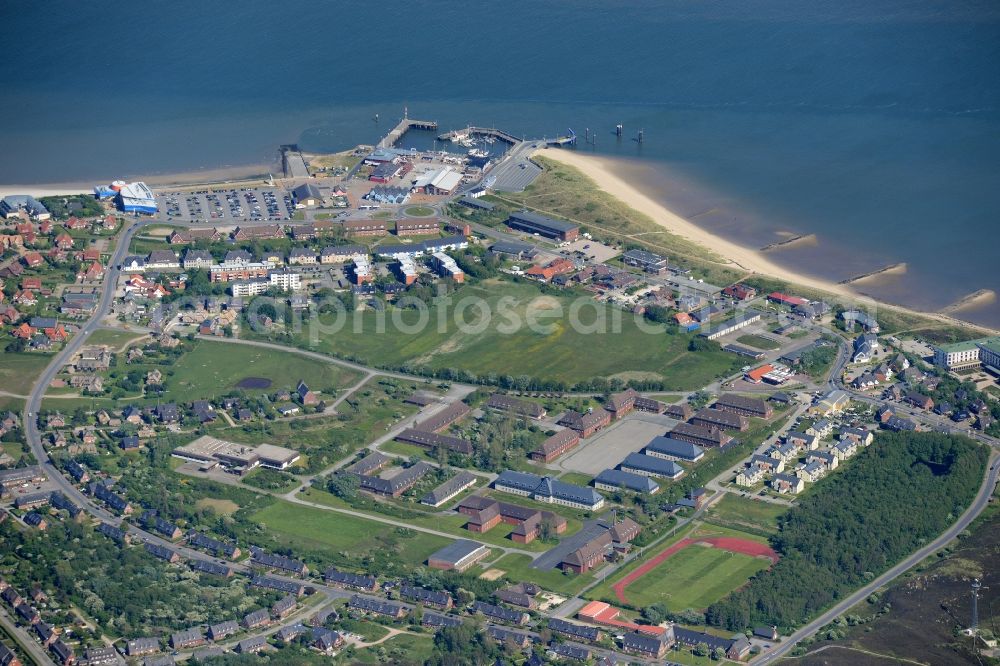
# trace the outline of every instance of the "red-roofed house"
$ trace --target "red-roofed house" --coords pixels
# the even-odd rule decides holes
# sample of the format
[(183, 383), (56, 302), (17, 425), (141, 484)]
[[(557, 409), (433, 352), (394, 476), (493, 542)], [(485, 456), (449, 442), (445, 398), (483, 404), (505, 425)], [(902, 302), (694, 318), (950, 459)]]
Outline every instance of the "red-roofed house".
[(28, 323), (23, 323), (12, 330), (12, 333), (15, 337), (27, 340), (33, 337), (36, 331)]
[(39, 232), (43, 234), (50, 234), (53, 228), (53, 224), (51, 220), (43, 220), (39, 225)]
[(798, 297), (792, 296), (779, 292), (773, 292), (766, 297), (770, 301), (780, 304), (794, 307), (808, 304), (808, 300)]
[(36, 252), (29, 252), (22, 256), (22, 260), (27, 267), (32, 268), (40, 266), (44, 263), (44, 259), (40, 253)]
[(82, 261), (98, 261), (100, 258), (100, 249), (93, 247), (85, 249), (82, 253)]
[(42, 282), (40, 278), (36, 277), (24, 277), (21, 282), (21, 289), (41, 290), (42, 286)]
[(20, 234), (0, 234), (0, 250), (22, 247), (24, 243), (24, 240)]
[(73, 238), (69, 235), (65, 233), (61, 233), (56, 237), (54, 242), (56, 247), (63, 249), (69, 249), (74, 246), (74, 242)]
[(544, 266), (537, 265), (533, 266), (526, 271), (527, 276), (546, 281), (552, 280), (555, 276), (564, 274), (575, 271), (575, 267), (573, 263), (567, 259), (563, 258), (558, 258)]
[(728, 297), (740, 301), (750, 300), (756, 297), (757, 293), (755, 288), (742, 284), (735, 284), (723, 289), (722, 293)]
[(103, 279), (104, 273), (103, 267), (99, 262), (95, 261), (87, 265), (86, 269), (81, 268), (76, 277), (78, 281), (98, 281)]
[(105, 229), (114, 229), (117, 225), (117, 221), (114, 215), (109, 214), (104, 217), (102, 222)]
[(48, 339), (55, 342), (63, 342), (67, 340), (68, 336), (63, 326), (60, 324), (52, 328), (46, 328), (43, 332)]
[(15, 226), (15, 230), (17, 234), (25, 235), (31, 233), (32, 235), (35, 231), (35, 226), (31, 223), (20, 223)]
[(89, 226), (87, 222), (74, 216), (72, 216), (64, 223), (64, 227), (71, 230), (76, 229), (85, 229)]
[(16, 303), (29, 306), (37, 303), (37, 300), (31, 290), (20, 290), (14, 295), (13, 300)]

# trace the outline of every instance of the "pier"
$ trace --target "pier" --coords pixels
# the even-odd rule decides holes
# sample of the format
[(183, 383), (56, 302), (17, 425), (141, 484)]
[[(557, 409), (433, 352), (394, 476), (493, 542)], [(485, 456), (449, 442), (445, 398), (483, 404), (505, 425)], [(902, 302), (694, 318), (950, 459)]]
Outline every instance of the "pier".
[(412, 129), (436, 131), (440, 127), (436, 121), (420, 120), (411, 119), (405, 116), (379, 143), (377, 147), (382, 148), (392, 148), (401, 138), (406, 132)]
[(509, 144), (514, 145), (521, 143), (523, 139), (513, 135), (506, 131), (494, 128), (489, 128), (470, 126), (463, 129), (443, 133), (438, 136), (438, 140), (445, 141), (450, 141), (456, 137), (471, 136), (482, 136), (491, 137)]

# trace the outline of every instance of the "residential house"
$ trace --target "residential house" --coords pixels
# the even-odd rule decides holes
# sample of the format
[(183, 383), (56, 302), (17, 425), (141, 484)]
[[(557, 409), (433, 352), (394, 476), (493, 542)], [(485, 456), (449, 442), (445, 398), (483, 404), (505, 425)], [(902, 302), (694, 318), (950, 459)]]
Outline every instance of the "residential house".
[(792, 474), (775, 474), (770, 481), (771, 487), (780, 494), (797, 494), (804, 490), (804, 482), (802, 478)]

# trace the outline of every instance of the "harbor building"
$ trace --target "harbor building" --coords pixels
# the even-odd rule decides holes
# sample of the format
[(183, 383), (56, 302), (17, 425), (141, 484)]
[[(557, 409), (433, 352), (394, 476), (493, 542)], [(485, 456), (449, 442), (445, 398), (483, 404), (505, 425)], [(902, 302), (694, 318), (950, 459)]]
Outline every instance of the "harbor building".
[(511, 213), (506, 222), (508, 227), (522, 231), (564, 241), (573, 241), (579, 237), (579, 227), (574, 224), (527, 211)]

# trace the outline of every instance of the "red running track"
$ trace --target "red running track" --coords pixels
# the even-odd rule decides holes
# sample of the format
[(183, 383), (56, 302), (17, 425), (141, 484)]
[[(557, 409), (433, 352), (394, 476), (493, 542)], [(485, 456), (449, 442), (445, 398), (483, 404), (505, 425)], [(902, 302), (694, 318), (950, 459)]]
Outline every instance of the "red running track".
[(624, 591), (628, 586), (653, 570), (677, 552), (694, 544), (706, 544), (725, 550), (757, 557), (766, 557), (771, 561), (772, 565), (778, 561), (779, 557), (775, 551), (765, 544), (736, 537), (708, 537), (694, 539), (686, 538), (679, 541), (661, 552), (631, 572), (612, 587), (619, 602), (628, 604)]

